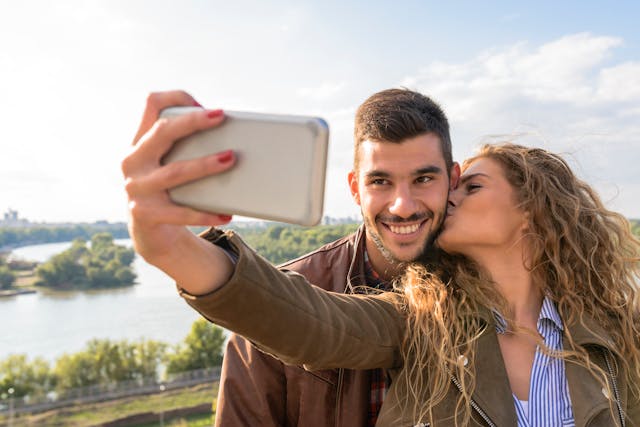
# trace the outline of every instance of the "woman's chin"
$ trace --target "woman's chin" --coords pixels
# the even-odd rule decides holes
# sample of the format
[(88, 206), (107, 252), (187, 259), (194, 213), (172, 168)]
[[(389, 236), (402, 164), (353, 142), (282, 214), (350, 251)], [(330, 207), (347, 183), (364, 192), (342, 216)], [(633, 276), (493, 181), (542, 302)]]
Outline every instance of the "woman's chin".
[(437, 247), (448, 253), (452, 253), (456, 252), (456, 246), (454, 241), (452, 241), (450, 234), (445, 229), (438, 237), (435, 243)]

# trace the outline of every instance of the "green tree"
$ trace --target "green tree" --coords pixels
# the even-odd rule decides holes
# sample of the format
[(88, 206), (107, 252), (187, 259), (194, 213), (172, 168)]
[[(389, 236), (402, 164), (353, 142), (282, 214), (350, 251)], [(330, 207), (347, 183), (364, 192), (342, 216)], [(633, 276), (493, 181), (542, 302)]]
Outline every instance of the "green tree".
[(7, 393), (9, 388), (13, 388), (15, 397), (42, 395), (46, 394), (52, 388), (55, 383), (55, 379), (51, 371), (48, 363), (42, 358), (37, 358), (30, 362), (25, 354), (13, 354), (0, 361), (0, 394)]
[(40, 279), (38, 284), (58, 289), (75, 288), (106, 288), (133, 285), (136, 277), (131, 265), (135, 257), (133, 249), (116, 245), (110, 233), (97, 233), (92, 237), (90, 248), (83, 239), (76, 239), (68, 250), (56, 255), (38, 267), (36, 273)]
[(57, 380), (57, 388), (60, 393), (73, 388), (102, 384), (111, 384), (119, 382), (147, 378), (157, 378), (160, 365), (165, 356), (167, 344), (152, 340), (144, 340), (132, 343), (126, 340), (114, 341), (107, 339), (93, 339), (88, 342), (84, 350), (71, 354), (65, 354), (57, 360), (54, 370)]
[(74, 388), (92, 385), (99, 383), (99, 374), (96, 368), (92, 355), (84, 351), (68, 354), (64, 354), (57, 359), (54, 369), (54, 374), (57, 379), (57, 391), (62, 392)]
[(353, 223), (349, 224), (328, 225), (306, 228), (296, 226), (280, 224), (272, 225), (264, 229), (239, 230), (245, 241), (259, 253), (274, 264), (279, 264), (298, 257), (316, 249), (320, 246), (340, 238), (356, 230), (359, 224)]
[(61, 289), (77, 287), (82, 287), (86, 282), (86, 269), (82, 262), (84, 256), (84, 252), (82, 246), (85, 243), (76, 239), (70, 249), (61, 253), (55, 255), (48, 261), (40, 265), (36, 270), (36, 274), (40, 280), (37, 284)]
[(15, 247), (33, 244), (70, 241), (76, 238), (88, 239), (96, 233), (107, 232), (111, 234), (116, 238), (125, 238), (129, 237), (127, 227), (125, 223), (110, 224), (105, 222), (100, 223), (86, 224), (70, 226), (50, 227), (51, 226), (41, 227), (18, 228), (6, 227), (0, 228), (0, 248), (5, 247)]
[(167, 369), (167, 373), (175, 373), (198, 369), (211, 368), (221, 365), (223, 348), (225, 337), (223, 329), (201, 318), (194, 322), (189, 333), (184, 340), (184, 342), (176, 347), (174, 353), (168, 356)]
[(16, 275), (10, 270), (8, 266), (4, 265), (0, 265), (0, 289), (7, 289), (11, 288), (14, 284), (16, 280)]

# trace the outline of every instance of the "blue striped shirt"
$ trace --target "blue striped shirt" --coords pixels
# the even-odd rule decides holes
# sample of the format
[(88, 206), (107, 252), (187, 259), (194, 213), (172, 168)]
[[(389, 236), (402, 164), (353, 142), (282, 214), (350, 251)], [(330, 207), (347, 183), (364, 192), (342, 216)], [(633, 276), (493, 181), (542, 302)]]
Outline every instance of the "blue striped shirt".
[[(514, 395), (514, 401), (518, 423), (518, 427), (535, 427), (539, 426), (552, 427), (571, 427), (575, 426), (565, 369), (564, 360), (544, 353), (539, 346), (536, 351), (532, 368), (528, 401), (525, 405)], [(545, 297), (537, 323), (537, 330), (543, 338), (548, 349), (552, 351), (560, 351), (564, 348), (562, 342), (563, 324), (559, 314), (554, 304), (549, 298)], [(503, 334), (506, 330), (506, 321), (496, 312), (496, 333)]]

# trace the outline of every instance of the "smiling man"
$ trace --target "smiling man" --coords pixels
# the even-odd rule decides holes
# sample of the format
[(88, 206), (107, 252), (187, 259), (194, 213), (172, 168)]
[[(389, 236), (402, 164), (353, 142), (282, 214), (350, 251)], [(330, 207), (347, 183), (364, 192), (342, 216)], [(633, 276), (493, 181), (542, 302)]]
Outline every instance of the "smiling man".
[[(359, 107), (355, 117), (354, 152), (354, 166), (348, 177), (350, 189), (354, 200), (361, 208), (364, 224), (357, 232), (280, 267), (303, 274), (312, 283), (327, 290), (349, 293), (364, 286), (387, 290), (391, 280), (403, 271), (404, 263), (416, 260), (433, 241), (445, 217), (448, 192), (458, 179), (459, 169), (452, 159), (448, 120), (440, 107), (426, 96), (409, 90), (391, 89), (374, 94)], [(300, 367), (287, 366), (258, 350), (244, 339), (234, 335), (230, 340), (225, 355), (216, 418), (217, 426), (374, 426), (388, 385), (386, 375), (382, 370), (358, 371), (343, 369), (309, 372)]]

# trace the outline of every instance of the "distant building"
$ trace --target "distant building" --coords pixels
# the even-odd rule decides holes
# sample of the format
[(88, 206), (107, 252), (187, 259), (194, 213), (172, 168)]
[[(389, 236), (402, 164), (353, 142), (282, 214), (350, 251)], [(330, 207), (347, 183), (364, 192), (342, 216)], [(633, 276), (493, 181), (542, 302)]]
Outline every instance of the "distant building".
[(14, 210), (10, 209), (8, 209), (7, 212), (4, 213), (4, 221), (7, 222), (14, 222), (18, 221), (18, 212)]
[(3, 214), (3, 218), (0, 222), (0, 226), (18, 227), (27, 225), (29, 222), (28, 220), (19, 218), (18, 211), (17, 211), (10, 208)]

